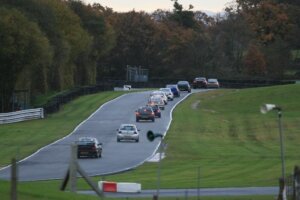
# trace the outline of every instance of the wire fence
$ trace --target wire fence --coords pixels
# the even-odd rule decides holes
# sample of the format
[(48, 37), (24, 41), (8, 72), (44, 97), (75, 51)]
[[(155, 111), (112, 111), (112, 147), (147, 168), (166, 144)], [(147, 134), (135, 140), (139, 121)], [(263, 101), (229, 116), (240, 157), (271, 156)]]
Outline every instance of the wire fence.
[(290, 200), (300, 200), (300, 168), (299, 166), (295, 166), (294, 170), (294, 174), (291, 175), (287, 177), (286, 183), (287, 193), (287, 199)]
[(49, 114), (57, 112), (60, 110), (61, 105), (65, 104), (71, 101), (80, 96), (97, 93), (98, 92), (113, 90), (113, 86), (111, 84), (108, 84), (104, 85), (100, 85), (90, 86), (75, 88), (74, 89), (64, 93), (60, 94), (49, 100), (46, 104), (42, 106), (44, 108), (45, 114)]

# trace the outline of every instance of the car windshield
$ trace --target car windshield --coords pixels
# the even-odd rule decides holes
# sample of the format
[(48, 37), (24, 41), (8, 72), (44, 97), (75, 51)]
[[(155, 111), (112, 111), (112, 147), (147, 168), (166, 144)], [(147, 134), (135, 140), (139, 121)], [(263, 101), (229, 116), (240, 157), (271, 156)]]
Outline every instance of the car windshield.
[(160, 98), (153, 97), (155, 98), (151, 98), (151, 101), (159, 102), (163, 100)]
[(217, 80), (215, 79), (208, 79), (208, 82), (217, 82)]
[(161, 95), (159, 96), (163, 95), (163, 92), (159, 91), (156, 91), (151, 93), (152, 96), (157, 95)]
[(195, 78), (195, 80), (199, 81), (206, 80), (206, 78), (202, 77), (198, 77), (200, 78)]
[(170, 92), (170, 88), (162, 88), (159, 90), (166, 92)]
[(146, 112), (152, 112), (152, 108), (150, 107), (145, 107), (141, 108), (137, 111), (141, 113)]
[(122, 125), (121, 130), (132, 131), (136, 129), (132, 126), (127, 125), (123, 126)]
[(188, 84), (188, 82), (186, 81), (179, 81), (178, 84)]
[(94, 139), (90, 138), (79, 138), (79, 139), (77, 143), (81, 145), (88, 144), (94, 144), (95, 143)]
[(176, 88), (176, 85), (168, 85), (165, 87), (170, 88)]

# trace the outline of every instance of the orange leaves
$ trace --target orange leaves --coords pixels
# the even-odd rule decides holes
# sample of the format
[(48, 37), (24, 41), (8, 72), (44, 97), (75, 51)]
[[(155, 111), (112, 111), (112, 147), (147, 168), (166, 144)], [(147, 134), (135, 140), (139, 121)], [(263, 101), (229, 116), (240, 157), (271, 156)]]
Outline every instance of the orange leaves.
[(268, 44), (274, 41), (278, 38), (284, 39), (290, 28), (290, 22), (284, 5), (276, 3), (271, 0), (264, 0), (256, 3), (255, 2), (255, 6), (249, 3), (248, 4), (244, 3), (242, 5), (242, 12), (245, 16), (252, 29), (256, 35), (257, 39), (261, 41), (264, 44)]
[(266, 72), (266, 60), (264, 55), (256, 45), (252, 44), (251, 44), (248, 49), (248, 51), (244, 58), (244, 64), (246, 69), (246, 73), (250, 75), (264, 75)]

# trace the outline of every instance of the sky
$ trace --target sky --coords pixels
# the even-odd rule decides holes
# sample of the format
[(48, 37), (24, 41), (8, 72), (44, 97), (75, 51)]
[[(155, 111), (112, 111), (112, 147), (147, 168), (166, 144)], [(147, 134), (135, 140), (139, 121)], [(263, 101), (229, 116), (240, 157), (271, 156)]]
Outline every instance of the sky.
[[(81, 0), (87, 4), (99, 3), (103, 6), (111, 7), (114, 11), (119, 12), (124, 12), (131, 11), (134, 9), (136, 11), (143, 11), (150, 12), (154, 11), (158, 9), (168, 10), (172, 10), (174, 2), (170, 0)], [(194, 6), (194, 7), (193, 11), (202, 10), (200, 11), (222, 12), (226, 6), (226, 4), (232, 2), (232, 0), (178, 0), (178, 3), (182, 5), (184, 9), (188, 9), (190, 4)]]

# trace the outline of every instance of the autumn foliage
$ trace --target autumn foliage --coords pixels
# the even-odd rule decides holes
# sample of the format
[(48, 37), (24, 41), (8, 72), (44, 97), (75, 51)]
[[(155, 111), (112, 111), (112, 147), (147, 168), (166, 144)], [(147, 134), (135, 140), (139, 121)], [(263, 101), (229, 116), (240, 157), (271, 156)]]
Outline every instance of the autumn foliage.
[(247, 74), (256, 76), (259, 75), (265, 75), (267, 71), (266, 66), (266, 61), (264, 55), (260, 50), (257, 45), (251, 44), (250, 44), (247, 52), (244, 58), (244, 64)]
[(282, 78), (287, 70), (300, 70), (296, 52), (300, 50), (300, 6), (298, 1), (284, 0), (237, 0), (226, 8), (224, 13), (214, 16), (210, 16), (203, 12), (194, 10), (192, 5), (183, 5), (177, 0), (170, 0), (171, 11), (158, 9), (152, 13), (131, 11), (123, 13), (116, 12), (112, 9), (100, 4), (87, 5), (79, 0), (0, 0), (0, 112), (10, 111), (12, 101), (13, 90), (29, 90), (32, 97), (52, 91), (59, 91), (79, 86), (93, 85), (100, 81), (111, 79), (116, 80), (126, 80), (126, 65), (141, 66), (149, 70), (150, 81), (166, 79), (180, 79), (191, 80), (196, 76), (218, 77), (220, 79), (274, 79)]

